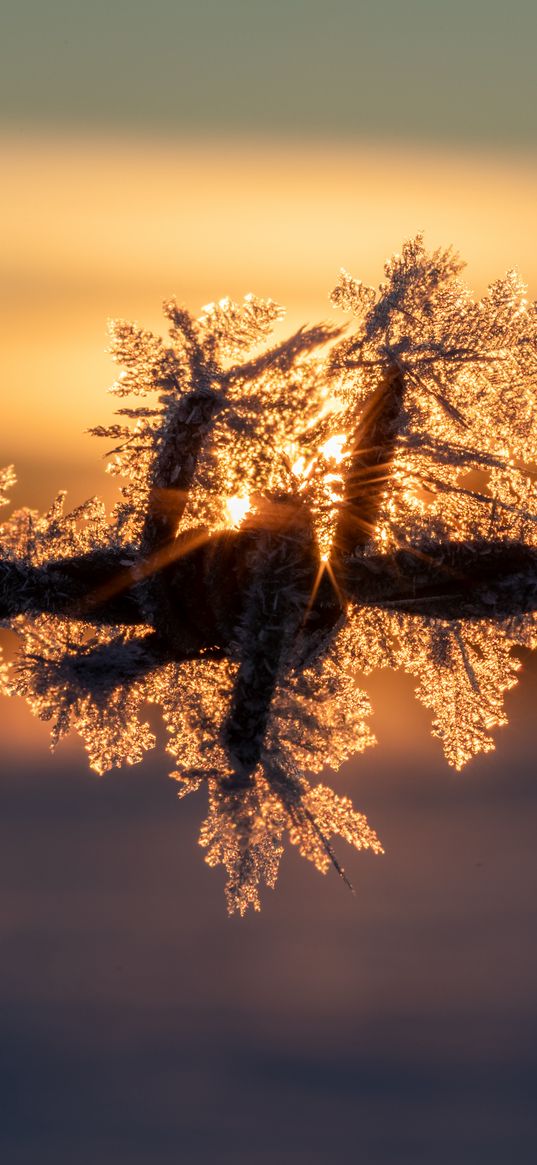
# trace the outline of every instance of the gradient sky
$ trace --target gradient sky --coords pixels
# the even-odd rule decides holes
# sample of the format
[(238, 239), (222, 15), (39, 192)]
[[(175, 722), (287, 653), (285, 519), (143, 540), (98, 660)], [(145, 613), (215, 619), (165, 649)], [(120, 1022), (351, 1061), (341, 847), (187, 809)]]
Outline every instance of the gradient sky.
[(60, 460), (70, 489), (77, 475), (89, 484), (96, 453), (82, 431), (111, 407), (102, 397), (112, 371), (105, 353), (107, 316), (131, 316), (160, 329), (159, 302), (173, 293), (194, 309), (211, 299), (252, 290), (286, 304), (289, 326), (327, 316), (327, 295), (342, 264), (367, 281), (377, 282), (384, 258), (421, 227), (432, 246), (452, 242), (468, 261), (469, 284), (477, 291), (515, 264), (537, 294), (537, 161), (535, 153), (537, 8), (533, 2), (486, 0), (365, 0), (275, 0), (270, 4), (240, 0), (81, 2), (77, 0), (23, 0), (5, 6), (0, 31), (0, 216), (1, 380), (7, 387), (0, 457), (16, 461), (30, 491), (16, 496), (35, 502), (33, 483)]
[(529, 154), (410, 144), (284, 140), (254, 141), (250, 138), (162, 139), (70, 131), (34, 130), (0, 134), (0, 191), (4, 212), (0, 217), (0, 379), (5, 388), (0, 460), (18, 464), (18, 500), (41, 505), (57, 488), (67, 486), (73, 498), (105, 488), (98, 443), (83, 433), (91, 425), (109, 419), (114, 403), (105, 390), (116, 374), (107, 352), (106, 320), (111, 316), (137, 319), (160, 332), (164, 325), (159, 305), (173, 293), (193, 310), (227, 293), (239, 299), (248, 291), (274, 298), (289, 310), (280, 331), (335, 316), (327, 298), (342, 265), (367, 282), (379, 283), (385, 258), (422, 227), (430, 247), (453, 243), (467, 261), (468, 284), (478, 294), (509, 268), (516, 265), (528, 282), (531, 296), (537, 295), (537, 237), (534, 230), (537, 199), (537, 166)]
[[(359, 893), (352, 900), (334, 875), (323, 879), (291, 853), (260, 917), (227, 921), (219, 872), (207, 871), (196, 843), (202, 797), (178, 803), (164, 756), (98, 781), (89, 772), (79, 743), (69, 740), (54, 759), (48, 753), (48, 725), (33, 720), (21, 701), (0, 700), (2, 759), (0, 775), (0, 1090), (0, 1152), (13, 1165), (334, 1165), (507, 1165), (533, 1165), (537, 1157), (537, 1001), (535, 709), (537, 663), (526, 658), (519, 688), (508, 695), (509, 727), (496, 732), (497, 750), (454, 777), (405, 678), (377, 673), (370, 678), (379, 748), (350, 762), (333, 783), (367, 815), (386, 846), (385, 858), (342, 854)], [(516, 264), (537, 296), (536, 7), (534, 0), (330, 0), (196, 0), (110, 0), (19, 0), (4, 6), (0, 29), (0, 380), (2, 384), (1, 464), (14, 460), (20, 476), (15, 500), (44, 508), (64, 485), (73, 504), (96, 492), (112, 497), (97, 443), (81, 431), (110, 417), (113, 404), (104, 391), (115, 373), (106, 350), (105, 318), (124, 315), (159, 330), (161, 299), (175, 294), (193, 309), (212, 299), (254, 291), (288, 305), (287, 327), (329, 317), (328, 293), (342, 264), (367, 281), (378, 282), (385, 257), (422, 226), (431, 246), (453, 243), (468, 260), (468, 282), (475, 292)]]

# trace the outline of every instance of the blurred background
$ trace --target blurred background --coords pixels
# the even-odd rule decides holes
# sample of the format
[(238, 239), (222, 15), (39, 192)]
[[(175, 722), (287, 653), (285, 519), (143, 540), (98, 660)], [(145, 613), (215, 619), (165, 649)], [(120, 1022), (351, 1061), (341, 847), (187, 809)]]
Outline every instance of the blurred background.
[[(324, 879), (288, 854), (277, 891), (266, 895), (262, 915), (240, 921), (225, 918), (220, 874), (206, 870), (196, 843), (203, 797), (178, 804), (162, 757), (99, 781), (90, 775), (76, 740), (49, 758), (46, 728), (15, 701), (2, 700), (1, 1072), (0, 1143), (9, 1165), (62, 1164), (324, 1165), (337, 1157), (366, 1165), (534, 1162), (537, 1149), (535, 833), (537, 821), (534, 712), (537, 668), (526, 658), (519, 688), (508, 696), (509, 728), (497, 732), (497, 751), (456, 777), (447, 769), (407, 679), (380, 673), (370, 680), (379, 749), (346, 765), (333, 783), (367, 813), (388, 850), (385, 858), (343, 856), (358, 892), (353, 899), (332, 875)], [(211, 299), (253, 291), (287, 305), (286, 328), (331, 317), (328, 295), (342, 264), (365, 281), (379, 282), (384, 258), (421, 227), (430, 246), (452, 243), (468, 259), (467, 280), (477, 294), (509, 267), (517, 266), (537, 296), (536, 7), (530, 0), (383, 0), (270, 0), (155, 0), (148, 6), (137, 0), (20, 0), (5, 7), (0, 36), (0, 253), (2, 418), (0, 464), (15, 461), (19, 479), (14, 501), (44, 509), (62, 487), (74, 504), (95, 493), (114, 498), (97, 443), (83, 429), (110, 418), (114, 404), (105, 392), (115, 373), (106, 349), (106, 318), (121, 316), (161, 329), (160, 302), (174, 294), (194, 311)]]

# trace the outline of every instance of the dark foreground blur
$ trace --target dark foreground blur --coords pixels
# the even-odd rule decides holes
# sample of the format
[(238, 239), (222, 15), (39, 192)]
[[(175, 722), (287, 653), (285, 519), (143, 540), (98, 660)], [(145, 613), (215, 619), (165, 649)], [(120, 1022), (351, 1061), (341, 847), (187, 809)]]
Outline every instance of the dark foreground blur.
[(409, 684), (396, 677), (374, 676), (375, 727), (382, 745), (346, 766), (334, 785), (352, 796), (384, 840), (386, 857), (342, 854), (357, 891), (354, 899), (333, 874), (324, 879), (293, 853), (286, 855), (277, 891), (265, 893), (262, 915), (227, 920), (220, 873), (207, 870), (195, 841), (204, 795), (179, 803), (160, 760), (97, 781), (76, 752), (50, 759), (46, 750), (9, 745), (0, 780), (1, 818), (1, 1156), (10, 1165), (269, 1165), (318, 1165), (362, 1161), (367, 1165), (497, 1165), (534, 1163), (537, 1152), (537, 996), (536, 992), (537, 784), (534, 761), (537, 667), (530, 663), (518, 691), (508, 698), (511, 726), (497, 734), (498, 750), (455, 777), (427, 735), (427, 717), (412, 704)]

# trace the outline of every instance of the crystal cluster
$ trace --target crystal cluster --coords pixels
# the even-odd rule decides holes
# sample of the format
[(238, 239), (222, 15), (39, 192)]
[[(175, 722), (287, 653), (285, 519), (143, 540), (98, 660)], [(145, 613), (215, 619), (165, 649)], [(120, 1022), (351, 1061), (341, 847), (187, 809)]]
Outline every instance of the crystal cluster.
[[(460, 279), (461, 262), (450, 250), (428, 254), (419, 235), (386, 264), (383, 282), (374, 291), (343, 271), (331, 298), (335, 306), (352, 314), (352, 325), (307, 327), (269, 347), (266, 339), (283, 312), (274, 302), (253, 297), (207, 305), (198, 319), (172, 301), (163, 306), (170, 325), (167, 342), (130, 323), (112, 325), (112, 353), (122, 370), (112, 390), (120, 399), (117, 424), (92, 431), (114, 443), (109, 471), (122, 477), (121, 500), (109, 517), (95, 500), (65, 516), (61, 496), (44, 517), (26, 510), (13, 515), (0, 530), (0, 615), (20, 637), (21, 651), (4, 690), (24, 696), (35, 713), (53, 723), (53, 743), (73, 727), (81, 734), (96, 772), (138, 761), (155, 740), (145, 718), (148, 701), (161, 709), (180, 795), (207, 785), (210, 810), (199, 837), (209, 864), (225, 866), (229, 911), (259, 908), (259, 884), (274, 885), (285, 836), (323, 872), (332, 864), (345, 876), (332, 847), (332, 837), (381, 853), (380, 841), (350, 801), (310, 777), (375, 743), (368, 725), (371, 704), (356, 682), (376, 667), (403, 668), (417, 678), (416, 694), (430, 710), (448, 762), (459, 769), (476, 753), (494, 748), (492, 730), (506, 722), (502, 694), (516, 682), (519, 663), (511, 649), (537, 646), (537, 314), (516, 274), (510, 273), (476, 303)], [(0, 476), (0, 495), (10, 488), (12, 471)]]

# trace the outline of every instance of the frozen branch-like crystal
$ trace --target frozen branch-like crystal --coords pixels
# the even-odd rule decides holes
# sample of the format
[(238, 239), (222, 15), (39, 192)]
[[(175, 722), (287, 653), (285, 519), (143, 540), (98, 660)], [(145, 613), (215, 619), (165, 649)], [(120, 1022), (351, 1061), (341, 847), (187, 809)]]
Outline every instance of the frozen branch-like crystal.
[[(342, 271), (331, 300), (353, 316), (348, 331), (320, 324), (267, 347), (267, 337), (283, 312), (274, 302), (250, 296), (206, 305), (198, 319), (173, 300), (163, 306), (170, 325), (168, 342), (124, 321), (112, 325), (112, 353), (122, 370), (113, 389), (120, 399), (117, 423), (92, 430), (110, 443), (110, 470), (124, 479), (121, 500), (109, 518), (95, 499), (67, 515), (62, 494), (44, 517), (27, 510), (15, 513), (0, 530), (0, 617), (20, 636), (21, 652), (4, 689), (23, 696), (35, 713), (53, 723), (53, 743), (74, 727), (84, 739), (94, 770), (136, 762), (155, 741), (143, 714), (148, 701), (161, 709), (180, 796), (206, 785), (210, 808), (199, 838), (209, 864), (225, 867), (228, 909), (259, 908), (259, 884), (274, 885), (285, 836), (323, 873), (331, 864), (345, 877), (331, 839), (339, 836), (356, 848), (380, 852), (379, 839), (349, 801), (309, 778), (374, 744), (365, 676), (376, 667), (402, 668), (416, 678), (416, 695), (432, 713), (432, 730), (455, 769), (494, 746), (493, 730), (506, 723), (503, 694), (517, 682), (520, 664), (511, 649), (537, 645), (537, 314), (515, 272), (500, 280), (476, 303), (460, 279), (462, 263), (451, 250), (428, 253), (419, 235), (388, 262), (378, 291)], [(7, 469), (0, 476), (0, 501), (14, 479)]]

